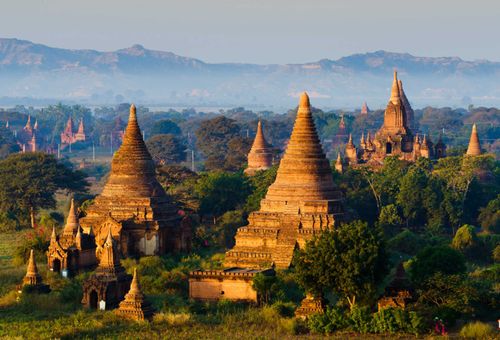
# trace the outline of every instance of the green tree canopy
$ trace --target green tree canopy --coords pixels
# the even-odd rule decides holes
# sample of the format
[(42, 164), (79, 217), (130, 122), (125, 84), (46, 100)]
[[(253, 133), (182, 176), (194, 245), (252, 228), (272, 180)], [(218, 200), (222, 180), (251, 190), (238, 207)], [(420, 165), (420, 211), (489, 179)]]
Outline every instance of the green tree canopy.
[(465, 273), (466, 269), (464, 256), (458, 251), (447, 246), (429, 246), (417, 253), (417, 254), (411, 263), (410, 270), (410, 276), (415, 283), (420, 284), (436, 273), (442, 273), (448, 275)]
[(308, 242), (304, 250), (298, 252), (294, 262), (297, 279), (300, 285), (309, 292), (317, 296), (332, 291), (340, 297), (346, 298), (352, 308), (357, 300), (363, 303), (370, 303), (376, 296), (376, 287), (382, 280), (387, 272), (387, 259), (381, 230), (371, 228), (365, 223), (358, 220), (348, 224), (343, 225), (334, 230), (326, 230), (319, 236)]
[(153, 125), (150, 132), (151, 136), (158, 135), (171, 134), (176, 135), (180, 135), (182, 131), (181, 130), (179, 126), (174, 122), (173, 121), (168, 119), (164, 119), (156, 122)]
[(154, 160), (158, 164), (172, 164), (179, 163), (186, 160), (186, 146), (183, 140), (179, 137), (177, 137), (172, 134), (159, 134), (154, 136), (147, 140), (146, 144), (149, 151)]
[(500, 193), (496, 198), (490, 201), (486, 207), (480, 209), (480, 213), (478, 219), (483, 229), (490, 233), (500, 233)]
[(200, 199), (199, 211), (201, 215), (211, 215), (215, 217), (219, 217), (227, 211), (234, 210), (240, 205), (244, 203), (250, 192), (250, 186), (246, 177), (239, 173), (210, 172), (201, 176), (198, 180), (194, 188), (196, 196)]
[(56, 203), (54, 195), (57, 190), (66, 190), (76, 192), (80, 192), (85, 191), (88, 185), (84, 178), (84, 174), (79, 171), (74, 171), (70, 166), (58, 161), (51, 155), (39, 152), (34, 153), (14, 154), (4, 160), (0, 161), (0, 209), (4, 212), (9, 211), (14, 212), (19, 216), (30, 216), (32, 228), (35, 224), (35, 215), (38, 209), (44, 209), (54, 208)]

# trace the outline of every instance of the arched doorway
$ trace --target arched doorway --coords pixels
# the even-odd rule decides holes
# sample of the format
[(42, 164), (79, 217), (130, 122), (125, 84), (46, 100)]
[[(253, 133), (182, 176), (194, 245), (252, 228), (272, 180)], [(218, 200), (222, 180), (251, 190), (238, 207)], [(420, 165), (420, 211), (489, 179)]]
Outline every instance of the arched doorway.
[(98, 293), (94, 290), (93, 289), (90, 293), (89, 298), (90, 304), (89, 302), (89, 307), (92, 309), (97, 309), (98, 307)]
[(386, 144), (386, 154), (392, 154), (392, 144), (388, 142)]
[(61, 270), (61, 261), (59, 259), (55, 259), (53, 262), (52, 266), (52, 270), (55, 272), (59, 273)]

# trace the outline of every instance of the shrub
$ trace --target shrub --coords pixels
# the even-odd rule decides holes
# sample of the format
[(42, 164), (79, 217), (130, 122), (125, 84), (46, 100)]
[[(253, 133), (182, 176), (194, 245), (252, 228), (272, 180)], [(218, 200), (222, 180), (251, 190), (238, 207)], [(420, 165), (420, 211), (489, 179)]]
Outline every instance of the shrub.
[(159, 313), (155, 315), (154, 314), (153, 321), (155, 323), (166, 323), (171, 326), (181, 326), (188, 325), (192, 323), (192, 319), (191, 314), (187, 313), (172, 313), (168, 312), (166, 313)]
[(355, 306), (348, 314), (350, 326), (354, 331), (361, 333), (369, 333), (372, 328), (372, 315), (367, 307), (363, 307)]
[(496, 262), (500, 262), (500, 245), (497, 245), (493, 251), (493, 255), (492, 256), (494, 261)]
[(387, 245), (390, 250), (410, 255), (415, 255), (424, 245), (424, 240), (418, 235), (414, 233), (407, 229), (405, 229), (400, 233), (395, 236), (389, 240)]
[(393, 308), (385, 308), (373, 314), (373, 331), (379, 333), (389, 333), (393, 334), (398, 333), (404, 333), (421, 334), (425, 329), (425, 323), (423, 318), (415, 312), (410, 312), (406, 310)]
[(471, 322), (464, 325), (460, 331), (460, 335), (461, 337), (477, 339), (483, 339), (494, 338), (496, 332), (492, 326), (488, 324), (478, 321), (474, 321), (476, 322)]
[(464, 256), (458, 251), (447, 246), (429, 246), (420, 251), (412, 261), (410, 269), (410, 275), (413, 281), (419, 284), (423, 282), (436, 273), (441, 273), (450, 275), (453, 274), (460, 274), (465, 273), (466, 269)]
[(316, 314), (311, 316), (308, 320), (308, 327), (311, 331), (315, 333), (330, 334), (338, 330), (343, 329), (347, 327), (349, 322), (344, 315), (344, 311), (338, 308), (334, 307), (328, 307), (324, 314)]
[(18, 230), (20, 228), (20, 224), (19, 221), (14, 213), (10, 211), (6, 211), (8, 212), (0, 212), (0, 232), (6, 232)]

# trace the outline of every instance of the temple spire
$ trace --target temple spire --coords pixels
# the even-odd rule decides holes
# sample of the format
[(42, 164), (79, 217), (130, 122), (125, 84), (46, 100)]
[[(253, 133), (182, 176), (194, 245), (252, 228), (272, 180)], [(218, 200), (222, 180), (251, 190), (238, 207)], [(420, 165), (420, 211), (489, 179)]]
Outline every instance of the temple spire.
[(305, 91), (300, 97), (298, 110), (291, 137), (284, 155), (280, 163), (275, 182), (270, 186), (266, 196), (267, 200), (285, 200), (289, 201), (326, 200), (336, 197), (337, 191), (334, 185), (329, 162), (323, 152), (322, 147), (316, 129), (313, 118), (308, 94)]
[(63, 234), (68, 235), (75, 235), (78, 230), (79, 226), (79, 222), (77, 213), (74, 202), (74, 200), (72, 197), (71, 202), (70, 209), (68, 215), (67, 221), (63, 231)]
[(38, 271), (36, 263), (33, 249), (30, 250), (30, 255), (27, 268), (27, 272), (23, 280), (23, 286), (28, 285), (36, 286), (42, 284), (42, 279)]
[(395, 105), (399, 105), (400, 101), (401, 101), (399, 85), (397, 76), (397, 72), (395, 69), (394, 73), (394, 77), (392, 86), (391, 93), (390, 101)]
[(34, 126), (34, 130), (38, 130), (38, 121), (36, 118)]
[(481, 150), (479, 138), (478, 136), (476, 124), (474, 123), (473, 125), (468, 147), (466, 155), (471, 156), (477, 156), (481, 154)]
[(349, 137), (348, 141), (347, 146), (352, 147), (354, 146), (351, 132), (349, 135)]
[(119, 303), (119, 307), (116, 311), (116, 314), (128, 319), (139, 320), (151, 319), (154, 313), (154, 311), (150, 304), (145, 299), (143, 294), (142, 294), (137, 272), (135, 267), (132, 281), (128, 292), (125, 296), (123, 301)]
[(265, 139), (262, 128), (262, 125), (260, 119), (258, 122), (256, 135), (250, 151), (248, 155), (248, 166), (246, 170), (245, 168), (245, 173), (249, 175), (253, 175), (256, 171), (269, 169), (272, 165), (273, 157), (272, 150), (270, 146)]

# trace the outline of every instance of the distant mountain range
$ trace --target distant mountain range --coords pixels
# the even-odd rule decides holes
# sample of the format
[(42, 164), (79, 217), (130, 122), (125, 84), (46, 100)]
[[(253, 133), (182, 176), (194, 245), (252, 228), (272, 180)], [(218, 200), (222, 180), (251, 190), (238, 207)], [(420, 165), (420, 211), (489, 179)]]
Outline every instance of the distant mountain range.
[(101, 52), (93, 50), (74, 50), (55, 48), (18, 39), (0, 39), (0, 104), (34, 100), (78, 102), (88, 104), (112, 104), (125, 101), (170, 106), (217, 106), (290, 107), (295, 105), (298, 93), (307, 89), (315, 106), (357, 108), (366, 100), (371, 108), (380, 108), (387, 102), (392, 78), (392, 70), (397, 69), (408, 96), (414, 106), (435, 105), (445, 106), (490, 105), (500, 106), (500, 62), (481, 61), (465, 61), (456, 57), (430, 58), (383, 51), (352, 55), (335, 60), (326, 59), (305, 64), (263, 65), (236, 63), (206, 63), (197, 59), (179, 56), (170, 52), (149, 50), (139, 45), (111, 52)]

